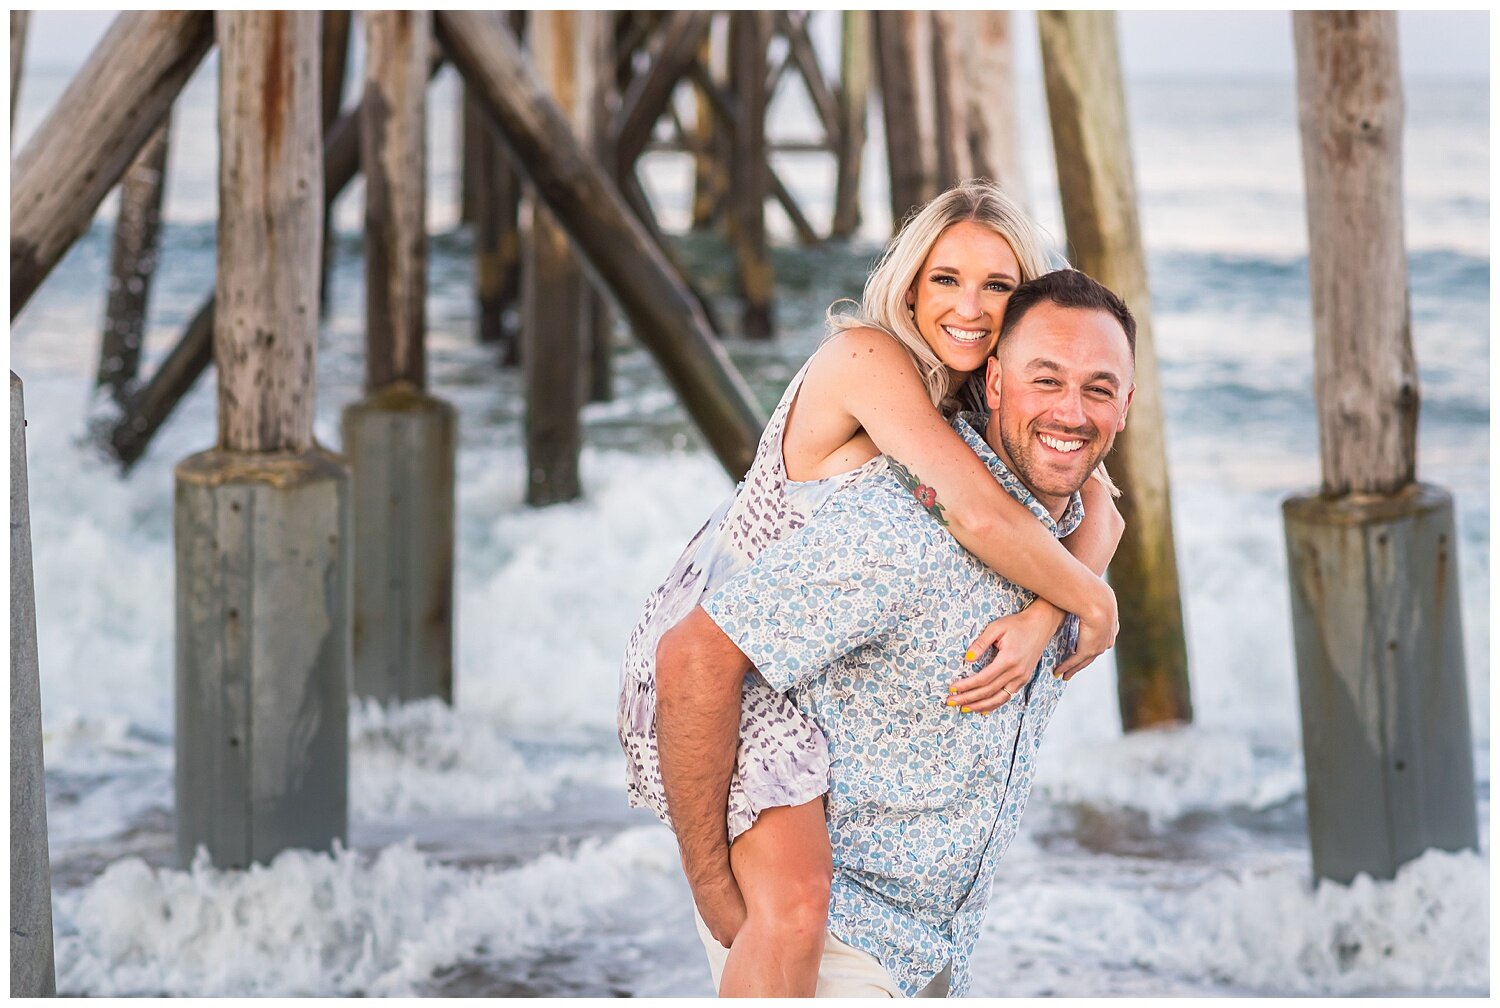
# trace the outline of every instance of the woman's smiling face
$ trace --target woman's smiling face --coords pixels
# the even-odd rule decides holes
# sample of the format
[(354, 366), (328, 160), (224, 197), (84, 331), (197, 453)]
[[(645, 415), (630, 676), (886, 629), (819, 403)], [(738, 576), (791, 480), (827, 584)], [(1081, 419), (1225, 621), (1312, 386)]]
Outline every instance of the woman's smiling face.
[(1009, 243), (993, 230), (970, 221), (961, 221), (945, 229), (931, 248), (907, 296), (920, 334), (951, 374), (953, 387), (984, 365), (996, 344), (1009, 295), (1021, 281), (1020, 265)]

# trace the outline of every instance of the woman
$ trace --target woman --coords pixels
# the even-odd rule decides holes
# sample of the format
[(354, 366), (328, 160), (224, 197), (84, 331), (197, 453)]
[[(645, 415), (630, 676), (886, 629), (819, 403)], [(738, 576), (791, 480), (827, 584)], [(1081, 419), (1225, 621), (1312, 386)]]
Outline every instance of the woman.
[[(1013, 288), (1048, 269), (1041, 232), (998, 188), (974, 181), (943, 193), (907, 222), (870, 275), (858, 316), (830, 314), (831, 335), (793, 379), (768, 425), (749, 472), (734, 494), (695, 536), (662, 586), (651, 596), (627, 646), (618, 718), (632, 804), (651, 807), (670, 825), (656, 756), (655, 650), (663, 633), (770, 544), (803, 524), (830, 494), (890, 463), (936, 519), (987, 566), (1040, 596), (1024, 613), (989, 624), (964, 656), (974, 663), (993, 645), (997, 655), (979, 671), (950, 684), (950, 703), (980, 717), (1007, 702), (1028, 680), (1065, 612), (1080, 616), (1079, 642), (1073, 659), (1058, 671), (1069, 677), (1113, 643), (1116, 616), (1113, 595), (1098, 575), (1108, 563), (1123, 527), (1104, 480), (1091, 480), (1085, 491), (1086, 520), (1064, 547), (1000, 486), (944, 418), (959, 408), (980, 405), (976, 392)], [(827, 788), (827, 757), (821, 734), (786, 699), (752, 674), (745, 683), (741, 733), (727, 800), (731, 866), (740, 894), (702, 917), (711, 934), (730, 950), (719, 993), (782, 996), (814, 993), (823, 929), (805, 924), (826, 917), (829, 855), (821, 798)]]

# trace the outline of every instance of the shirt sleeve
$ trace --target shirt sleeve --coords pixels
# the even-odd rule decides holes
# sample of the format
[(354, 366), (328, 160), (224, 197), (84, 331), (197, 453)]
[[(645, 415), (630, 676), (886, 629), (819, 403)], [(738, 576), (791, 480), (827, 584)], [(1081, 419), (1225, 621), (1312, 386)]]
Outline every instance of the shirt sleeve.
[(785, 690), (818, 675), (830, 663), (898, 627), (905, 599), (913, 597), (917, 583), (910, 553), (914, 548), (888, 519), (875, 519), (856, 510), (825, 508), (806, 526), (768, 547), (752, 565), (739, 573), (702, 604), (705, 611), (751, 661), (773, 689)]

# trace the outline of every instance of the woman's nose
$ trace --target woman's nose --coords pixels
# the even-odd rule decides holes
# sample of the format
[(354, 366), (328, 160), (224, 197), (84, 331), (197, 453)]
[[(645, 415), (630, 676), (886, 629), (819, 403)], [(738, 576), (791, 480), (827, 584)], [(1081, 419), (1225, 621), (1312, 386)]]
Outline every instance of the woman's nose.
[(960, 316), (966, 319), (974, 319), (979, 317), (981, 313), (979, 292), (971, 289), (965, 289), (960, 294), (956, 310)]

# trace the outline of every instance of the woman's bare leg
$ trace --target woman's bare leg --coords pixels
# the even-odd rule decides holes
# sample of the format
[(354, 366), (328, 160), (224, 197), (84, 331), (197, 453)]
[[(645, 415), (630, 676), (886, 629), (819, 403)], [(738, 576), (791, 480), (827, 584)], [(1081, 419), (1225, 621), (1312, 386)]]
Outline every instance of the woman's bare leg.
[(730, 850), (731, 866), (746, 904), (747, 917), (730, 950), (721, 979), (720, 996), (814, 996), (825, 939), (831, 875), (831, 853), (822, 797), (802, 805), (762, 810), (753, 826), (736, 840)]

